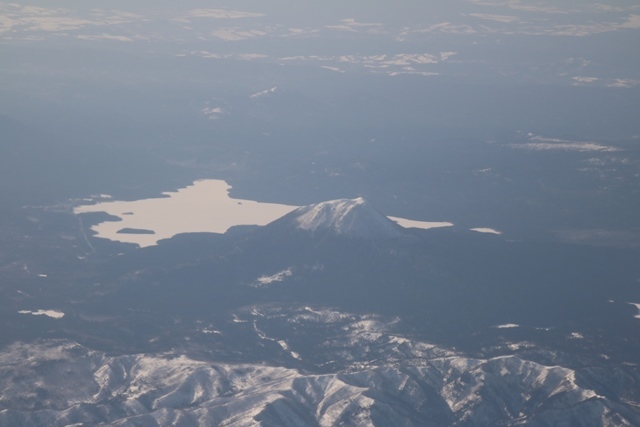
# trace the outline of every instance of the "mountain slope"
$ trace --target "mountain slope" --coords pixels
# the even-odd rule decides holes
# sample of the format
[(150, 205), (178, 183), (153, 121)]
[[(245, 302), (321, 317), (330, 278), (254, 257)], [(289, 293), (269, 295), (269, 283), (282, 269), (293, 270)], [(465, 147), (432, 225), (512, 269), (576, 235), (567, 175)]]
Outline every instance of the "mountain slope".
[(315, 235), (328, 233), (334, 235), (352, 238), (372, 238), (377, 239), (398, 238), (405, 235), (402, 228), (377, 211), (362, 197), (354, 199), (339, 199), (301, 207), (286, 215), (276, 222), (282, 226), (287, 225), (292, 228), (309, 232)]

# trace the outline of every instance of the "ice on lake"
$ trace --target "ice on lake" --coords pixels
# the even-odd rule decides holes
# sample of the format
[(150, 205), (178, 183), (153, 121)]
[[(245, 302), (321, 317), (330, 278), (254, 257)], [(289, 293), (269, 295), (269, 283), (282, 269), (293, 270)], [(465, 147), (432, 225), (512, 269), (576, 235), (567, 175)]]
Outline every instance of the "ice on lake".
[[(265, 225), (295, 209), (295, 206), (230, 198), (229, 193), (231, 186), (222, 180), (201, 180), (174, 192), (165, 192), (162, 197), (131, 201), (111, 201), (76, 207), (74, 213), (104, 212), (120, 218), (122, 221), (106, 221), (92, 227), (96, 237), (109, 239), (115, 241), (137, 244), (141, 247), (156, 245), (159, 240), (170, 238), (180, 233), (203, 232), (224, 233), (234, 225)], [(137, 230), (151, 230), (155, 233), (122, 233), (122, 229)]]

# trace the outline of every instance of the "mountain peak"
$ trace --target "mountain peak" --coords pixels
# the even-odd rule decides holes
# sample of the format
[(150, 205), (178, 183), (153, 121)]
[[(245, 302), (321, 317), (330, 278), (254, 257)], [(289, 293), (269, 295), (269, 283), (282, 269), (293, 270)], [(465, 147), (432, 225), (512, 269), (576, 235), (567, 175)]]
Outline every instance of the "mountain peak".
[(338, 235), (350, 237), (366, 237), (385, 238), (400, 237), (404, 234), (399, 226), (377, 211), (362, 197), (352, 199), (338, 199), (302, 207), (297, 209), (290, 214), (296, 228), (308, 231), (313, 233), (327, 231)]

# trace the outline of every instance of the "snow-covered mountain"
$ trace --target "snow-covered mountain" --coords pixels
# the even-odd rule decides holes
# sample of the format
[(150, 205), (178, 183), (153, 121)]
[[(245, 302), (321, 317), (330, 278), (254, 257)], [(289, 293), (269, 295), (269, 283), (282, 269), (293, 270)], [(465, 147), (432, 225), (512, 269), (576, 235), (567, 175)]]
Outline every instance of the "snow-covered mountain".
[(368, 202), (361, 197), (353, 199), (338, 199), (301, 207), (286, 215), (281, 219), (281, 223), (287, 223), (298, 229), (307, 231), (314, 234), (329, 233), (341, 236), (355, 238), (396, 238), (401, 237), (405, 234), (402, 228), (372, 207)]
[[(376, 316), (353, 314), (318, 308), (302, 307), (292, 310), (253, 307), (234, 318), (257, 331), (256, 338), (287, 351), (294, 350), (297, 359), (315, 358), (317, 366), (334, 366), (324, 372), (272, 363), (225, 363), (193, 357), (179, 352), (111, 356), (66, 340), (46, 340), (32, 344), (15, 343), (0, 355), (0, 426), (32, 425), (73, 426), (307, 426), (485, 426), (556, 425), (611, 426), (638, 425), (640, 417), (628, 395), (640, 382), (638, 367), (614, 367), (600, 370), (571, 368), (559, 365), (552, 354), (536, 355), (551, 362), (543, 363), (517, 355), (483, 358), (474, 358), (424, 342), (392, 333), (393, 322)], [(289, 327), (325, 331), (316, 344), (326, 350), (305, 349), (296, 341), (286, 341), (259, 328), (282, 330), (283, 322)]]

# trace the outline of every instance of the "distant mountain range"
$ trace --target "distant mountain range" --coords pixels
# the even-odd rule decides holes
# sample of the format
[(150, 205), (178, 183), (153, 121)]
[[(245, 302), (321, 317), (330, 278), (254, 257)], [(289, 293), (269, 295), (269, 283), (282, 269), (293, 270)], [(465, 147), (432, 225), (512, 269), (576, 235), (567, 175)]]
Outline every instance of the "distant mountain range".
[[(453, 351), (395, 334), (392, 322), (376, 316), (365, 316), (323, 309), (254, 306), (235, 316), (235, 321), (255, 330), (254, 339), (275, 350), (290, 354), (289, 361), (265, 360), (261, 363), (221, 363), (175, 351), (161, 353), (111, 356), (62, 339), (11, 345), (1, 356), (0, 379), (3, 391), (0, 400), (0, 426), (34, 425), (59, 426), (225, 426), (556, 426), (631, 426), (640, 424), (640, 415), (633, 403), (640, 383), (638, 366), (571, 368), (566, 354), (529, 350), (527, 357), (511, 355), (486, 358), (470, 358)], [(305, 349), (300, 336), (306, 330), (314, 334), (316, 343)], [(203, 334), (225, 336), (229, 331), (203, 330)], [(280, 330), (278, 335), (269, 335), (260, 328)], [(220, 346), (214, 339), (209, 346)]]

